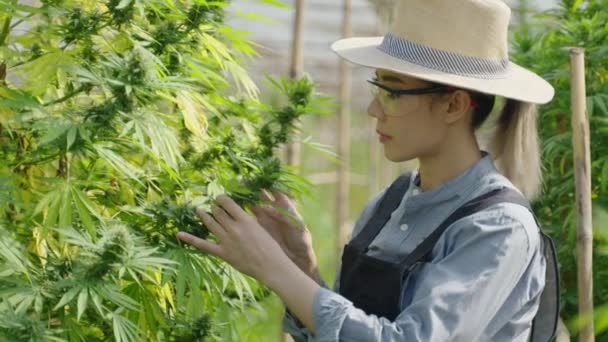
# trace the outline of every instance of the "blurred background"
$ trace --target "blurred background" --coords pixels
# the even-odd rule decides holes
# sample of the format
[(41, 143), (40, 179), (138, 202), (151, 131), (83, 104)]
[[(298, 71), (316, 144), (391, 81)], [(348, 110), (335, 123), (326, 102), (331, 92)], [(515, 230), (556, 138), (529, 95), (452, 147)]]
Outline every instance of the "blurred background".
[[(312, 76), (322, 92), (333, 97), (336, 104), (336, 115), (311, 118), (303, 123), (302, 140), (314, 141), (337, 153), (339, 149), (339, 104), (341, 85), (340, 61), (330, 48), (331, 43), (342, 37), (343, 1), (306, 0), (304, 4), (302, 35), (303, 72)], [(416, 165), (398, 165), (385, 160), (380, 149), (374, 130), (376, 124), (366, 115), (367, 106), (371, 98), (366, 80), (370, 78), (374, 70), (353, 66), (350, 70), (352, 74), (350, 81), (350, 156), (347, 168), (349, 172), (348, 203), (344, 229), (349, 235), (355, 221), (366, 203), (372, 196), (392, 182), (398, 174)], [(227, 23), (235, 28), (249, 32), (249, 38), (258, 44), (257, 50), (260, 56), (248, 62), (248, 69), (254, 80), (263, 83), (266, 75), (287, 76), (290, 71), (296, 1), (282, 1), (290, 8), (280, 8), (262, 1), (234, 0), (229, 8), (230, 18)], [(333, 282), (339, 254), (336, 243), (339, 206), (336, 201), (338, 194), (339, 167), (336, 158), (322, 156), (315, 147), (303, 143), (300, 157), (301, 173), (315, 185), (312, 196), (302, 199), (299, 204), (303, 215), (312, 233), (321, 271), (328, 284)], [(241, 327), (242, 339), (248, 341), (271, 341), (292, 340), (280, 334), (280, 326), (283, 310), (280, 300), (272, 296), (263, 304), (264, 310), (253, 310), (243, 317)], [(391, 18), (394, 0), (352, 0), (351, 17), (353, 36), (379, 36), (385, 33)], [(557, 8), (560, 1), (546, 0), (511, 0), (507, 1), (512, 10), (512, 33), (546, 29), (537, 25), (547, 19), (539, 15)]]

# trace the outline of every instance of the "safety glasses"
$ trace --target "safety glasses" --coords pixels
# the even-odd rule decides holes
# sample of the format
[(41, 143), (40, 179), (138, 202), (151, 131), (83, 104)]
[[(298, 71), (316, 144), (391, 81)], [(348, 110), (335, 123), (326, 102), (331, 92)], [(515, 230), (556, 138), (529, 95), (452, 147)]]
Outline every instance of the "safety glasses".
[(406, 95), (421, 95), (437, 93), (445, 93), (449, 92), (451, 88), (443, 85), (436, 85), (422, 88), (404, 89), (394, 89), (380, 83), (375, 79), (373, 80), (369, 80), (371, 93), (380, 103), (383, 108), (385, 115), (398, 116), (401, 111), (399, 111), (397, 99), (401, 96)]

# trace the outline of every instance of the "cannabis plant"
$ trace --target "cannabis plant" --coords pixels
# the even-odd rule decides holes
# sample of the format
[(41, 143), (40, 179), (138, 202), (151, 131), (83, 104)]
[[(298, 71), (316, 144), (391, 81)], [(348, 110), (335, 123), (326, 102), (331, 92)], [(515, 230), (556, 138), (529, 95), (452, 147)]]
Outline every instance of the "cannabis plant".
[(176, 0), (43, 0), (36, 6), (25, 5), (15, 0), (1, 0), (0, 10), (0, 341), (196, 341), (212, 338), (222, 339), (231, 332), (230, 324), (215, 313), (242, 310), (269, 294), (268, 290), (215, 258), (180, 245), (174, 236), (178, 230), (190, 231), (204, 238), (214, 239), (193, 213), (195, 207), (209, 208), (218, 194), (227, 193), (246, 208), (260, 202), (259, 190), (273, 188), (296, 194), (305, 192), (308, 184), (277, 159), (277, 148), (288, 141), (302, 115), (322, 112), (311, 81), (307, 77), (297, 81), (269, 80), (269, 86), (284, 95), (285, 102), (275, 107), (259, 102), (259, 91), (242, 66), (242, 60), (256, 55), (251, 43), (238, 31), (224, 25), (226, 0)]
[[(608, 302), (608, 254), (605, 247), (608, 243), (606, 212), (608, 208), (608, 121), (608, 52), (606, 44), (608, 40), (608, 1), (562, 0), (558, 9), (545, 13), (540, 17), (545, 24), (537, 25), (538, 33), (529, 35), (532, 31), (524, 30), (515, 36), (515, 60), (534, 69), (548, 79), (556, 89), (556, 96), (550, 104), (540, 108), (539, 128), (543, 142), (544, 194), (535, 206), (543, 227), (556, 239), (561, 267), (562, 289), (562, 316), (568, 321), (577, 314), (577, 277), (575, 256), (576, 246), (576, 203), (575, 198), (570, 99), (569, 47), (580, 46), (586, 48), (586, 62), (587, 100), (591, 131), (592, 191), (594, 207), (594, 303), (599, 307)], [(608, 330), (608, 306), (604, 306), (595, 317), (598, 340), (608, 339), (608, 333), (602, 331)], [(605, 311), (604, 316), (600, 315), (600, 311)]]

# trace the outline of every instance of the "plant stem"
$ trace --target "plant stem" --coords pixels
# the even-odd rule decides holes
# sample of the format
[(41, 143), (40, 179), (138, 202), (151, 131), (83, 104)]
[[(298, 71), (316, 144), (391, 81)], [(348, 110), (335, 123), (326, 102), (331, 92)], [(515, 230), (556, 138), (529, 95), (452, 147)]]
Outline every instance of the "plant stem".
[(2, 30), (0, 34), (0, 46), (1, 46), (5, 45), (6, 39), (7, 39), (11, 29), (11, 24), (12, 16), (8, 16), (5, 20), (3, 25)]
[(25, 21), (25, 20), (30, 18), (35, 15), (34, 13), (30, 13), (30, 14), (21, 19), (18, 20), (11, 25), (10, 24), (10, 29), (14, 29), (17, 26)]
[(53, 100), (43, 104), (44, 108), (45, 107), (63, 102), (77, 95), (82, 92), (88, 88), (88, 86), (81, 86), (81, 87), (73, 91), (58, 99)]

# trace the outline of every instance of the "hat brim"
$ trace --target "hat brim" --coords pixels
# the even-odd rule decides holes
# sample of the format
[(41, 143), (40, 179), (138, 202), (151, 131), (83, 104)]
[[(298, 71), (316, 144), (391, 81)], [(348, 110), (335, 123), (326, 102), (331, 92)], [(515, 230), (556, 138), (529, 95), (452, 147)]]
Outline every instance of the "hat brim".
[(355, 64), (372, 68), (383, 69), (429, 81), (458, 87), (483, 93), (491, 94), (530, 103), (543, 104), (551, 101), (554, 95), (554, 88), (545, 80), (536, 74), (516, 64), (511, 62), (508, 72), (500, 78), (494, 79), (485, 79), (456, 75), (428, 68), (399, 59), (383, 52), (377, 48), (382, 43), (383, 37), (366, 37), (364, 38), (349, 38), (336, 41), (331, 46), (332, 50), (341, 57)]

